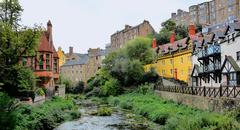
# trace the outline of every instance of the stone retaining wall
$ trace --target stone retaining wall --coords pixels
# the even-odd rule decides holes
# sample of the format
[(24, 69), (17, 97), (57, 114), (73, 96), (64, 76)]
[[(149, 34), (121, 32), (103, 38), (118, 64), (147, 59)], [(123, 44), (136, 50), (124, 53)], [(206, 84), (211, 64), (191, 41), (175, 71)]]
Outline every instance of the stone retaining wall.
[(155, 91), (155, 93), (164, 99), (168, 100), (172, 100), (175, 102), (190, 106), (194, 108), (196, 108), (204, 110), (214, 111), (218, 112), (222, 112), (226, 110), (230, 110), (234, 109), (238, 107), (240, 107), (240, 99), (224, 98), (226, 97), (219, 98), (215, 98), (205, 97), (193, 95), (179, 93), (175, 93), (163, 91)]

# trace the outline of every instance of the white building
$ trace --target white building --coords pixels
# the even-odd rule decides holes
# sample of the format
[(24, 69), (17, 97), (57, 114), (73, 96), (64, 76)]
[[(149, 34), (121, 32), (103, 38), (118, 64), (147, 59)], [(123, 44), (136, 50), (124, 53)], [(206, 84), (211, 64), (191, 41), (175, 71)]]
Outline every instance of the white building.
[(195, 86), (218, 87), (221, 85), (225, 85), (232, 86), (240, 85), (240, 36), (240, 22), (226, 26), (222, 27), (216, 30), (195, 37), (193, 41), (194, 45), (194, 49), (192, 59), (194, 67), (192, 73), (192, 85)]

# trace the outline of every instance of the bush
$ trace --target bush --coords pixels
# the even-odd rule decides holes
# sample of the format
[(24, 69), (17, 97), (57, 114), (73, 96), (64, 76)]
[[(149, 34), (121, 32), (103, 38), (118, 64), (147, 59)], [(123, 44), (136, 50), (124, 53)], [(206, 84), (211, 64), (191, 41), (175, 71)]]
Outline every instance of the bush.
[(73, 93), (78, 94), (83, 92), (84, 90), (84, 82), (83, 81), (79, 81), (76, 87), (74, 88)]
[(101, 86), (100, 91), (100, 95), (104, 96), (108, 96), (112, 95), (114, 96), (119, 94), (120, 92), (120, 86), (118, 80), (111, 78), (108, 82), (107, 80), (103, 86)]
[(137, 92), (145, 95), (146, 94), (154, 91), (154, 84), (150, 84), (146, 83), (144, 85), (140, 85), (137, 90)]
[(22, 130), (22, 129), (41, 130), (51, 130), (64, 121), (67, 120), (75, 119), (80, 117), (80, 113), (74, 109), (74, 105), (72, 101), (73, 100), (68, 100), (61, 98), (57, 97), (53, 97), (51, 101), (47, 101), (41, 105), (39, 106), (22, 105), (15, 111), (13, 113), (15, 116), (14, 121), (15, 119), (15, 124), (13, 125), (13, 129), (17, 129)]

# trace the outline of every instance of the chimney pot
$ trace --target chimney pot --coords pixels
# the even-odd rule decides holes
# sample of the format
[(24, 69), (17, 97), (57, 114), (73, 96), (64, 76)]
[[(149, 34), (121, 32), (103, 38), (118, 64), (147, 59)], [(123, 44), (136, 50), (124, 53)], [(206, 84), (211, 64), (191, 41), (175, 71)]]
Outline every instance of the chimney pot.
[(175, 32), (173, 32), (170, 37), (170, 43), (172, 43), (173, 44), (175, 40), (175, 34), (176, 36)]
[(195, 25), (192, 24), (188, 26), (188, 34), (191, 39), (196, 33)]
[(69, 49), (69, 54), (72, 55), (73, 53), (73, 47), (70, 46)]

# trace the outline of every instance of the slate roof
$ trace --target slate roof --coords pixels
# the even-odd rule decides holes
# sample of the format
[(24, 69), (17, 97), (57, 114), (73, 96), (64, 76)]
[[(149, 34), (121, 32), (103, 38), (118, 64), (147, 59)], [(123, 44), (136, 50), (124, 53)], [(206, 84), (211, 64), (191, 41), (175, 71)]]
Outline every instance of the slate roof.
[(67, 66), (76, 65), (80, 65), (87, 64), (88, 60), (88, 58), (89, 58), (87, 54), (78, 54), (80, 58), (79, 60), (71, 60), (66, 62), (63, 66)]
[(178, 50), (179, 49), (185, 49), (187, 47), (187, 43), (189, 40), (189, 39), (187, 36), (186, 38), (173, 42), (175, 43), (170, 43), (158, 46), (160, 52), (164, 54), (166, 54), (170, 52), (174, 52)]

